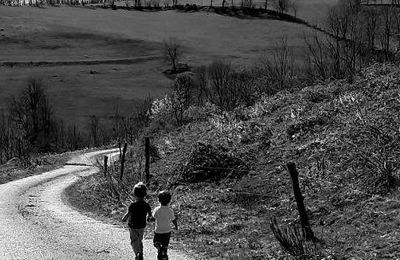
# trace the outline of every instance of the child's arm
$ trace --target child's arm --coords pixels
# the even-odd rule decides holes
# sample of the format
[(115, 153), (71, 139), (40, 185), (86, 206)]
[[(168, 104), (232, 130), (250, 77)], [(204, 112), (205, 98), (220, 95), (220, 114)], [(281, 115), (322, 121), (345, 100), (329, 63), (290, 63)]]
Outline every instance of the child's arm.
[(175, 230), (178, 230), (178, 225), (177, 220), (178, 218), (176, 214), (174, 214), (174, 212), (171, 208), (171, 215), (172, 223), (174, 224)]
[(148, 216), (147, 219), (150, 223), (151, 222), (155, 221), (155, 218), (154, 218), (152, 213), (151, 210), (148, 212)]
[(130, 214), (129, 209), (124, 216), (123, 215), (122, 222), (128, 221), (126, 220), (129, 218)]
[(173, 221), (172, 219), (172, 223), (174, 224), (175, 228), (175, 230), (178, 230), (178, 225), (176, 217)]

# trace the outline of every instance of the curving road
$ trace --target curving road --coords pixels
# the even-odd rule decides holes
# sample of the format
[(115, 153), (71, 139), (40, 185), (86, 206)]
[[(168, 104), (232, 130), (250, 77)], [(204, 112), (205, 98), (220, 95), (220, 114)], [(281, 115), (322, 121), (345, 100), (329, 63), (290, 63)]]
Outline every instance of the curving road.
[[(115, 153), (115, 149), (90, 153), (74, 158), (63, 168), (0, 185), (0, 260), (33, 259), (66, 259), (70, 260), (81, 259), (135, 259), (130, 247), (129, 234), (128, 230), (98, 221), (83, 215), (63, 203), (62, 194), (65, 189), (81, 177), (95, 173), (98, 169), (91, 165), (94, 156), (107, 153)], [(150, 240), (144, 240), (145, 253), (145, 259), (156, 259), (156, 252)], [(183, 253), (170, 250), (170, 259), (179, 260), (187, 260), (191, 258)]]

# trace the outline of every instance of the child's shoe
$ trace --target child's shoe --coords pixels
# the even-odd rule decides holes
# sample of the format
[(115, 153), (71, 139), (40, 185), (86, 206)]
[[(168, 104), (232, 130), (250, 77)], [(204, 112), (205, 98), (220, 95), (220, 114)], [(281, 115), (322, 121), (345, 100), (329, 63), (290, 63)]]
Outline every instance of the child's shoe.
[(142, 253), (138, 253), (135, 258), (135, 260), (144, 260), (143, 255)]
[(157, 259), (160, 260), (168, 260), (167, 249), (168, 248), (161, 245), (160, 246), (158, 249), (158, 254)]

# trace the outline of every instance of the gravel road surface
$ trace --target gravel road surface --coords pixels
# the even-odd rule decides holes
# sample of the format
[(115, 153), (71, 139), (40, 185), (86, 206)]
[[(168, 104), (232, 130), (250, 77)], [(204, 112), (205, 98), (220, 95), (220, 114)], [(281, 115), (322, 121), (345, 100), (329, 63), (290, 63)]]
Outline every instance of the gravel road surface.
[[(79, 259), (134, 259), (133, 251), (130, 246), (129, 233), (127, 229), (104, 223), (83, 215), (64, 203), (62, 199), (63, 190), (82, 177), (95, 173), (98, 169), (92, 165), (94, 156), (106, 153), (113, 153), (117, 150), (109, 150), (90, 153), (74, 158), (63, 168), (0, 185), (0, 259), (27, 259), (31, 260), (38, 259), (66, 259), (70, 260)], [(144, 240), (145, 253), (145, 259), (157, 259), (155, 250), (151, 240)], [(187, 260), (192, 258), (182, 253), (171, 250), (169, 254), (171, 260)]]

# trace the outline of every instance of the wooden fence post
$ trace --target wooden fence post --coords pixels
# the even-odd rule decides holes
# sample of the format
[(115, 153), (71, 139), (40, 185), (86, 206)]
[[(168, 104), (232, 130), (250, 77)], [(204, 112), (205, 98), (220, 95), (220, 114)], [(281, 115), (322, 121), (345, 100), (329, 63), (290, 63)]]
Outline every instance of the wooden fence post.
[(120, 141), (118, 142), (119, 152), (119, 160), (121, 160), (122, 156), (122, 145)]
[(108, 176), (107, 175), (107, 167), (108, 157), (106, 156), (104, 156), (104, 165), (103, 163), (104, 169), (104, 177)]
[(126, 158), (127, 146), (129, 144), (125, 143), (123, 149), (121, 159), (121, 165), (120, 180), (122, 180), (124, 172), (125, 156)]
[(294, 194), (298, 209), (300, 217), (301, 224), (303, 229), (305, 233), (306, 240), (311, 240), (315, 238), (313, 231), (312, 231), (304, 204), (303, 197), (300, 189), (298, 177), (299, 174), (296, 168), (296, 167), (295, 163), (291, 162), (286, 165), (291, 177), (292, 181)]
[(150, 176), (150, 139), (149, 137), (145, 137), (145, 166), (146, 184), (150, 183), (149, 182)]

